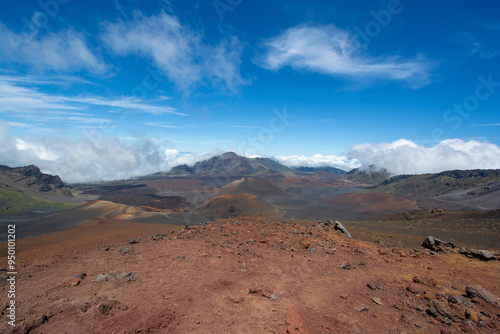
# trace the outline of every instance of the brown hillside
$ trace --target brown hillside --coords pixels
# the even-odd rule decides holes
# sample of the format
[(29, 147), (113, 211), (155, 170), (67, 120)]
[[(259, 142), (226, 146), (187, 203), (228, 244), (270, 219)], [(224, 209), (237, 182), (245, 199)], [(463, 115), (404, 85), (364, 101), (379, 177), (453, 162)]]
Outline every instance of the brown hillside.
[(380, 212), (394, 210), (413, 209), (415, 202), (407, 199), (390, 195), (386, 193), (378, 192), (380, 193), (350, 193), (328, 199), (326, 202), (333, 205), (337, 205), (346, 207), (350, 207), (357, 210), (359, 212)]
[(249, 194), (261, 196), (290, 196), (287, 193), (277, 186), (267, 180), (261, 178), (247, 177), (243, 177), (224, 186), (220, 190), (220, 194)]
[(198, 210), (202, 214), (213, 219), (234, 217), (242, 215), (261, 215), (279, 217), (283, 216), (284, 212), (283, 210), (276, 208), (263, 200), (257, 196), (249, 194), (224, 194), (216, 197), (205, 202)]

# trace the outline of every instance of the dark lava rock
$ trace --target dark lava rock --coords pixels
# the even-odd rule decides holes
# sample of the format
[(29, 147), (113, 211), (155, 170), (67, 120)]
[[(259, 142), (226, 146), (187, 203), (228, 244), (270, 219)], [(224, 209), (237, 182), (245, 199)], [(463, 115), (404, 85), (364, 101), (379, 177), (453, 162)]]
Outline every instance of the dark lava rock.
[(432, 236), (429, 236), (423, 241), (422, 246), (425, 248), (429, 249), (433, 251), (442, 251), (446, 248), (456, 248), (455, 244), (450, 242), (445, 242)]
[(500, 309), (500, 300), (498, 297), (494, 295), (490, 292), (482, 288), (473, 286), (467, 286), (466, 289), (466, 293), (468, 297), (473, 298), (479, 298), (494, 306), (495, 306)]
[(497, 258), (492, 252), (485, 250), (480, 250), (472, 249), (468, 250), (464, 248), (460, 249), (460, 253), (467, 256), (468, 257), (473, 258), (477, 258), (483, 261), (488, 261), (497, 259)]

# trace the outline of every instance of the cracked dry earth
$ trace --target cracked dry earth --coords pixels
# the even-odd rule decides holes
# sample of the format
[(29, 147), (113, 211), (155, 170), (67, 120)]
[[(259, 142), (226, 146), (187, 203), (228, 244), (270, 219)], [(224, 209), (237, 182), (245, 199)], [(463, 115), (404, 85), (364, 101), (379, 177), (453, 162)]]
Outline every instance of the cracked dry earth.
[[(500, 305), (496, 296), (500, 296), (500, 260), (484, 262), (452, 252), (433, 254), (426, 250), (391, 248), (348, 238), (334, 229), (306, 224), (284, 224), (277, 220), (260, 217), (242, 217), (154, 235), (137, 235), (135, 240), (124, 239), (106, 247), (96, 245), (61, 259), (33, 261), (18, 271), (17, 326), (13, 329), (4, 322), (0, 326), (2, 333), (284, 333), (500, 333)], [(5, 295), (7, 286), (3, 284), (1, 292)]]

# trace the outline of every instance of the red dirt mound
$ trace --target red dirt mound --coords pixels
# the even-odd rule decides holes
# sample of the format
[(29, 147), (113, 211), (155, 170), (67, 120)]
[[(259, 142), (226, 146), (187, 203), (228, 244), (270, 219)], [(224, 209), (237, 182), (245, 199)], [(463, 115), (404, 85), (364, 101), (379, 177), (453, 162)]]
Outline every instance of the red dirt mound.
[(414, 202), (405, 198), (397, 197), (381, 192), (375, 193), (349, 193), (328, 199), (326, 202), (330, 204), (353, 208), (360, 212), (380, 212), (393, 210), (408, 209), (414, 208)]
[(220, 193), (225, 194), (249, 194), (261, 196), (267, 196), (271, 195), (278, 196), (290, 196), (287, 193), (277, 186), (267, 180), (261, 178), (247, 177), (243, 177), (220, 188)]
[(257, 196), (249, 194), (227, 194), (218, 196), (205, 202), (198, 210), (200, 212), (208, 217), (215, 218), (224, 218), (235, 217), (241, 215), (260, 215), (280, 217), (284, 215), (284, 211), (269, 204)]

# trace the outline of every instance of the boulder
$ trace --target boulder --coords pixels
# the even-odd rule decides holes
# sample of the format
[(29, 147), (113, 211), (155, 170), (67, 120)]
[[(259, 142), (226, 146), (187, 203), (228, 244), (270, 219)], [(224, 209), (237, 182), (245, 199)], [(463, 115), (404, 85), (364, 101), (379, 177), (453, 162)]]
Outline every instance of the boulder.
[(336, 221), (335, 222), (334, 229), (340, 231), (345, 235), (350, 238), (352, 238), (351, 234), (347, 231), (347, 230), (340, 222)]
[(460, 253), (467, 256), (467, 257), (480, 259), (480, 260), (484, 261), (488, 261), (497, 259), (497, 257), (491, 252), (486, 250), (468, 249), (470, 250), (463, 248), (460, 251)]
[(472, 286), (467, 286), (466, 289), (466, 293), (468, 297), (473, 298), (479, 298), (492, 305), (498, 307), (496, 308), (500, 308), (500, 299), (496, 296), (483, 288)]
[(451, 242), (445, 242), (432, 236), (429, 236), (423, 241), (422, 246), (425, 248), (429, 249), (433, 251), (443, 251), (447, 248), (456, 248), (455, 244)]

